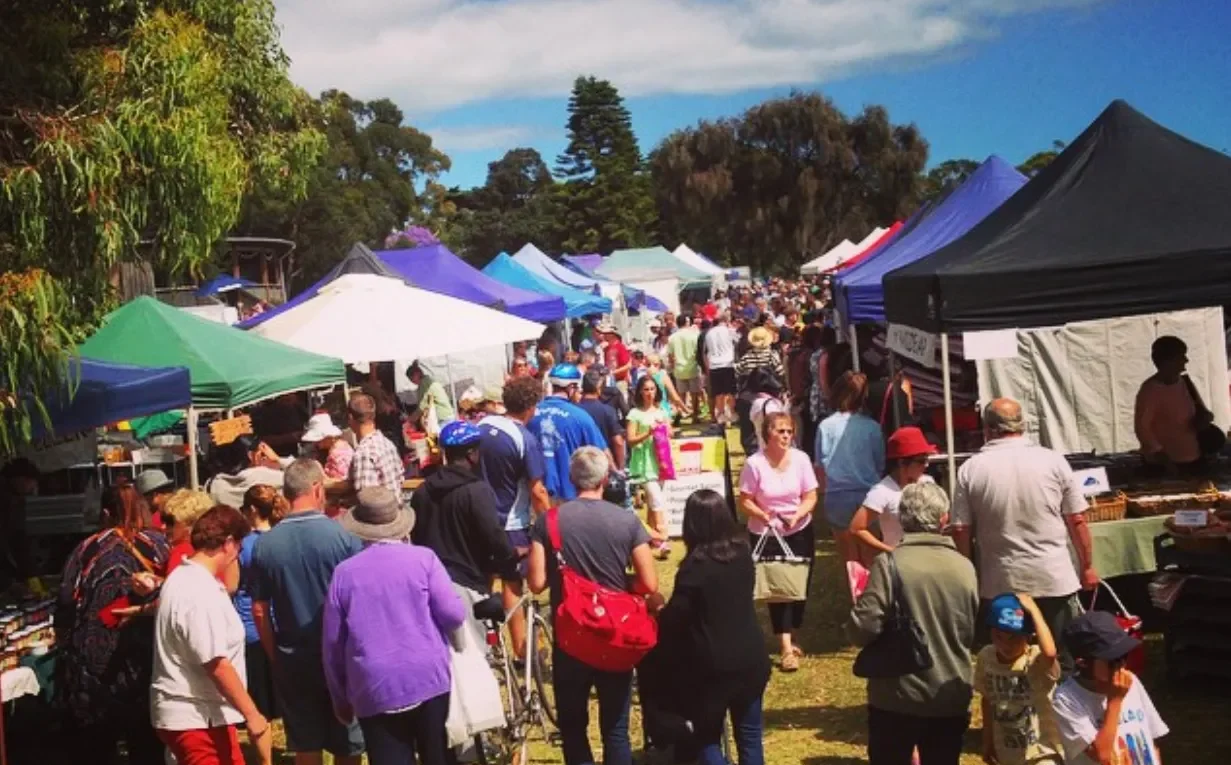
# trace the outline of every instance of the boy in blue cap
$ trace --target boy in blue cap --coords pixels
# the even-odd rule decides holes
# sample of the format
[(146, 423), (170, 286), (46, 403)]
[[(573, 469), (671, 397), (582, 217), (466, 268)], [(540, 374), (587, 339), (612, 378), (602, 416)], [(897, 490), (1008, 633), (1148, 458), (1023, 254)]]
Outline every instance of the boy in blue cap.
[(1126, 657), (1140, 646), (1140, 642), (1128, 634), (1110, 613), (1094, 611), (1084, 614), (1073, 621), (1065, 631), (1063, 639), (1076, 661), (1077, 673), (1062, 684), (1055, 692), (1054, 705), (1067, 762), (1076, 765), (1162, 765), (1155, 741), (1169, 732), (1139, 679), (1124, 666)]
[[(990, 765), (1061, 765), (1063, 760), (1061, 739), (1050, 696), (1060, 678), (1056, 643), (1037, 605), (1029, 595), (1007, 593), (998, 596), (991, 601), (987, 614), (991, 629), (992, 644), (981, 650), (977, 657), (973, 686), (982, 695), (983, 737), (983, 760)], [(1037, 632), (1037, 644), (1029, 638)]]

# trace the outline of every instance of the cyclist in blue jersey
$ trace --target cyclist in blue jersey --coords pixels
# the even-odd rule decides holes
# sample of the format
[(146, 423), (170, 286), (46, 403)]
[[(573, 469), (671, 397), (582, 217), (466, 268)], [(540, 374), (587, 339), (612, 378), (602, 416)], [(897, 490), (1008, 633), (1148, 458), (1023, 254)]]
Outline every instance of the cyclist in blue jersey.
[(538, 406), (537, 414), (529, 423), (529, 429), (538, 441), (543, 455), (545, 468), (544, 483), (554, 505), (576, 498), (577, 492), (569, 477), (569, 463), (572, 453), (583, 446), (594, 446), (607, 450), (609, 461), (611, 457), (606, 439), (590, 414), (570, 400), (580, 389), (583, 376), (575, 364), (557, 364), (549, 372), (548, 379), (552, 392)]

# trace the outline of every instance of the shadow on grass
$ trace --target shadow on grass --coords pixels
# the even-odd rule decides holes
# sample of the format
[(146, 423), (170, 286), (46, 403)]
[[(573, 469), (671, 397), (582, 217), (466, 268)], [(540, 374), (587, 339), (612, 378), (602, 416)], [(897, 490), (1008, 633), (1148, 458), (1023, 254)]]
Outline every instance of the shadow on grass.
[(801, 765), (867, 765), (867, 760), (863, 758), (840, 756), (816, 756), (806, 757), (800, 760)]

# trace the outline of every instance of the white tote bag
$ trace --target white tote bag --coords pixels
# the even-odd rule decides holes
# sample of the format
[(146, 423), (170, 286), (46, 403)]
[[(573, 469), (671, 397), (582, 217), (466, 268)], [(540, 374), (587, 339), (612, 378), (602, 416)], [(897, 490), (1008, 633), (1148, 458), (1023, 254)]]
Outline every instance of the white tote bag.
[(449, 712), (446, 723), (449, 744), (451, 748), (469, 744), (477, 733), (502, 727), (506, 724), (505, 715), (498, 682), (488, 661), (483, 627), (473, 618), (472, 607), (482, 596), (468, 589), (454, 585), (454, 589), (462, 596), (468, 610), (467, 621), (451, 635), (450, 646), (452, 680)]

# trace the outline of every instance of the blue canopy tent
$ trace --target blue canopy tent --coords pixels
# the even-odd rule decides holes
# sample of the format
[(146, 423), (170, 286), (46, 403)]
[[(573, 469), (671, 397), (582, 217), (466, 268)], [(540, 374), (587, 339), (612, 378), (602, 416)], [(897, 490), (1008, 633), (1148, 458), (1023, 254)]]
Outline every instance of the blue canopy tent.
[(198, 288), (195, 294), (199, 297), (206, 297), (239, 289), (246, 289), (257, 286), (253, 281), (240, 277), (236, 277), (229, 274), (221, 274), (214, 277)]
[(961, 184), (927, 210), (926, 214), (912, 227), (866, 260), (839, 274), (835, 293), (839, 312), (848, 323), (885, 321), (883, 277), (889, 272), (919, 260), (964, 235), (1023, 186), (1027, 179), (1012, 166), (993, 154)]
[(522, 318), (542, 323), (562, 320), (566, 315), (565, 299), (557, 295), (546, 295), (510, 286), (487, 275), (471, 266), (440, 244), (415, 248), (380, 252), (376, 255), (382, 263), (413, 286), (436, 292), (490, 307), (495, 307)]
[(67, 386), (61, 395), (45, 403), (50, 418), (52, 434), (48, 434), (40, 417), (34, 417), (36, 435), (67, 435), (120, 421), (167, 411), (187, 408), (191, 402), (191, 387), (189, 371), (186, 367), (150, 368), (110, 363), (79, 357), (71, 361), (69, 374), (76, 384), (76, 391), (71, 393)]
[(556, 262), (532, 244), (526, 244), (511, 257), (515, 262), (538, 275), (568, 287), (590, 291), (596, 294), (604, 294), (604, 288), (620, 290), (629, 311), (636, 311), (647, 309), (653, 311), (664, 311), (666, 306), (656, 307), (652, 304), (661, 305), (661, 302), (641, 290), (596, 276), (582, 273), (577, 269)]
[(522, 266), (506, 253), (501, 253), (482, 269), (482, 273), (508, 285), (530, 291), (561, 297), (565, 302), (567, 318), (571, 318), (612, 313), (613, 302), (608, 298), (578, 289), (567, 287), (535, 273)]
[[(578, 256), (572, 256), (564, 255), (562, 259), (562, 265), (568, 270), (579, 276), (596, 281), (600, 284), (610, 283), (621, 285), (627, 300), (630, 291), (644, 295), (638, 310), (644, 310), (654, 313), (661, 313), (668, 310), (668, 306), (661, 300), (646, 292), (631, 287), (603, 276), (583, 265), (590, 256), (586, 255)], [(603, 256), (594, 256), (600, 264)]]

